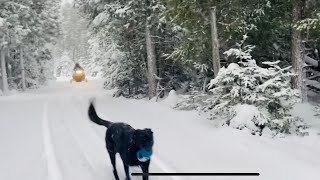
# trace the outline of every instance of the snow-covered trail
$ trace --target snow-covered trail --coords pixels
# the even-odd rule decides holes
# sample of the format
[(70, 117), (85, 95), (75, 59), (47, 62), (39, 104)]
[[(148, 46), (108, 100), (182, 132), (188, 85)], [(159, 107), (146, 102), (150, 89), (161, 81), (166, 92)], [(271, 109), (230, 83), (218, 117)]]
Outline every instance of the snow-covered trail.
[[(107, 96), (106, 92), (101, 89), (101, 81), (91, 81), (90, 83), (70, 84), (66, 82), (51, 83), (49, 87), (14, 96), (4, 97), (0, 100), (0, 105), (2, 121), (0, 122), (2, 147), (0, 151), (0, 159), (2, 159), (2, 163), (0, 163), (0, 180), (37, 179), (42, 180), (46, 179), (51, 180), (92, 180), (90, 179), (100, 180), (113, 179), (112, 167), (109, 161), (109, 157), (105, 149), (104, 135), (105, 131), (105, 127), (99, 127), (89, 121), (87, 115), (88, 99), (97, 96)], [(160, 160), (155, 160), (151, 167), (154, 172), (164, 172), (167, 170)], [(122, 163), (119, 156), (117, 164), (120, 177), (124, 177), (124, 173)], [(140, 168), (132, 168), (130, 172), (140, 172)], [(141, 178), (133, 177), (133, 180)]]
[[(165, 177), (151, 177), (150, 180), (160, 180), (165, 179), (180, 180), (203, 179), (237, 179), (282, 180), (286, 179), (295, 180), (307, 179), (315, 180), (320, 178), (320, 136), (312, 136), (304, 138), (292, 137), (274, 140), (265, 138), (251, 136), (243, 132), (228, 128), (221, 128), (217, 129), (210, 125), (210, 121), (202, 119), (194, 112), (187, 112), (175, 111), (162, 104), (140, 100), (130, 100), (122, 98), (112, 98), (107, 91), (102, 90), (102, 81), (91, 81), (87, 83), (71, 84), (67, 82), (53, 82), (48, 87), (18, 95), (0, 98), (0, 161), (0, 180), (89, 180), (113, 180), (112, 168), (105, 147), (104, 137), (105, 129), (90, 122), (87, 117), (88, 99), (92, 97), (97, 97), (97, 111), (100, 116), (108, 120), (126, 122), (137, 128), (152, 127), (155, 137), (155, 151), (150, 172), (257, 172), (261, 173), (260, 177)], [(117, 164), (120, 178), (124, 180), (124, 172), (121, 161), (117, 160)], [(139, 168), (131, 168), (131, 172), (140, 172)], [(134, 177), (133, 180), (137, 180), (142, 178)]]

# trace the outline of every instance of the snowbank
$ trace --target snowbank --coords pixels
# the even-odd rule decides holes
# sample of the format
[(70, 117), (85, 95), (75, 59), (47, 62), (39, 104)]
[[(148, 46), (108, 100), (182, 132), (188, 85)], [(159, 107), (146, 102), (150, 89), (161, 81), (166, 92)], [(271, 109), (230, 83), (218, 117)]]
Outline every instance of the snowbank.
[(242, 104), (244, 105), (237, 105), (233, 108), (236, 113), (235, 117), (233, 117), (230, 121), (230, 127), (232, 127), (237, 129), (241, 129), (247, 128), (254, 132), (259, 130), (256, 126), (254, 122), (260, 115), (260, 112), (258, 108), (252, 105)]
[(294, 116), (298, 116), (304, 119), (309, 126), (310, 126), (311, 130), (311, 135), (313, 132), (313, 130), (317, 132), (315, 133), (320, 133), (320, 117), (316, 117), (315, 114), (318, 113), (314, 111), (315, 108), (316, 107), (308, 103), (298, 103), (294, 105), (292, 111), (291, 109), (291, 114)]
[(166, 105), (170, 107), (174, 107), (177, 103), (179, 98), (175, 90), (171, 90), (166, 98), (162, 101), (161, 100), (161, 104), (162, 104)]

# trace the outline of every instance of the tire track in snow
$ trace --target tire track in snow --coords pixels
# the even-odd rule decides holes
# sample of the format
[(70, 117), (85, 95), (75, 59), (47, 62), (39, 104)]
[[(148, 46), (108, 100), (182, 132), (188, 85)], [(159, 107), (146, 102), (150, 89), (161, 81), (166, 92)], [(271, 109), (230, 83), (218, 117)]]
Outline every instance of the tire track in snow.
[[(107, 178), (101, 178), (98, 173), (93, 172), (93, 169), (90, 163), (84, 153), (82, 147), (80, 147), (78, 142), (75, 138), (73, 134), (71, 133), (71, 129), (78, 128), (73, 126), (68, 125), (67, 121), (73, 117), (73, 112), (69, 113), (69, 106), (68, 101), (65, 101), (66, 97), (63, 96), (54, 101), (54, 103), (49, 111), (49, 116), (52, 121), (51, 126), (52, 138), (54, 145), (57, 159), (60, 166), (59, 166), (63, 175), (64, 179), (69, 180), (101, 180)], [(87, 143), (89, 141), (84, 141), (84, 143)]]
[(57, 161), (53, 145), (52, 140), (52, 138), (49, 125), (48, 114), (48, 102), (45, 102), (43, 106), (43, 112), (42, 131), (45, 157), (47, 164), (47, 168), (48, 172), (47, 179), (50, 180), (63, 180), (63, 177), (58, 164)]
[[(96, 131), (98, 130), (94, 127), (100, 127), (95, 124), (90, 122), (89, 118), (87, 114), (87, 109), (85, 109), (85, 112), (84, 110), (86, 116), (88, 120), (88, 123), (92, 133), (93, 133), (96, 138), (97, 139), (98, 139), (100, 143), (105, 144), (105, 140), (103, 137), (101, 140), (101, 134)], [(88, 102), (88, 108), (89, 106), (89, 102), (92, 97), (92, 96), (85, 97), (81, 97), (71, 96), (72, 99), (73, 97), (73, 104), (72, 102), (74, 109), (80, 114), (84, 112), (80, 109), (80, 108), (76, 106), (76, 102), (77, 100), (79, 105), (79, 100), (81, 100), (81, 102)], [(105, 135), (105, 130), (104, 133)]]
[[(94, 147), (99, 147), (99, 145), (103, 146), (102, 142), (100, 142), (100, 139), (91, 137), (96, 134), (92, 133), (86, 131), (87, 126), (83, 124), (83, 117), (79, 115), (77, 109), (74, 105), (74, 100), (71, 95), (71, 99), (69, 96), (65, 101), (64, 99), (64, 104), (70, 105), (69, 106), (68, 113), (73, 116), (71, 117), (73, 118), (67, 117), (64, 113), (62, 123), (68, 132), (69, 134), (76, 144), (77, 148), (86, 162), (86, 163), (89, 167), (89, 170), (91, 174), (96, 176), (96, 179), (105, 179), (106, 174), (102, 171), (99, 171), (100, 167), (102, 166), (106, 168), (112, 168), (111, 165), (106, 167), (105, 162), (104, 160), (101, 160), (101, 156), (97, 156), (97, 154), (101, 154), (102, 150), (98, 150)], [(78, 122), (76, 122), (72, 120), (76, 120)], [(105, 154), (104, 151), (103, 154)]]
[[(178, 173), (172, 168), (171, 168), (164, 163), (155, 153), (152, 158), (152, 162), (164, 172), (167, 173)], [(172, 176), (171, 179), (176, 180), (182, 180), (182, 178), (176, 176)]]
[[(167, 165), (166, 164), (165, 162), (161, 160), (157, 154), (157, 151), (153, 156), (151, 162), (152, 163), (162, 171), (165, 173), (177, 173), (177, 171)], [(86, 98), (82, 97), (78, 98), (74, 96), (73, 99), (72, 103), (75, 110), (80, 113), (84, 113), (78, 108), (77, 107), (75, 101), (79, 101), (78, 102), (80, 101), (78, 100), (85, 101), (84, 99), (87, 99), (89, 103), (89, 98)], [(97, 129), (90, 125), (90, 127), (94, 133), (97, 138), (101, 139), (101, 142), (105, 143), (104, 138), (103, 139), (97, 131)], [(169, 178), (173, 180), (186, 180), (186, 178), (176, 177), (178, 176), (173, 176)], [(81, 105), (81, 102), (80, 103)]]
[(91, 163), (88, 159), (88, 157), (86, 153), (84, 153), (78, 140), (70, 128), (67, 122), (64, 122), (64, 119), (62, 123), (64, 125), (65, 129), (66, 129), (73, 140), (74, 143), (76, 144), (77, 148), (84, 158), (86, 162), (90, 169), (90, 173), (93, 174), (95, 174), (91, 172), (94, 170), (92, 162)]

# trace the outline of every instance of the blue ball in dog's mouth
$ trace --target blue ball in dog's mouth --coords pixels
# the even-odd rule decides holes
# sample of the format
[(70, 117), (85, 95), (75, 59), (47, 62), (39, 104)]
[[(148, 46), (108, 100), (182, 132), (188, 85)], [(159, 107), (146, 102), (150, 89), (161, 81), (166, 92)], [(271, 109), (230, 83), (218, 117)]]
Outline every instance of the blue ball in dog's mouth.
[(143, 150), (139, 150), (136, 155), (138, 160), (141, 162), (145, 162), (149, 160), (150, 160), (151, 156), (152, 156), (152, 152)]

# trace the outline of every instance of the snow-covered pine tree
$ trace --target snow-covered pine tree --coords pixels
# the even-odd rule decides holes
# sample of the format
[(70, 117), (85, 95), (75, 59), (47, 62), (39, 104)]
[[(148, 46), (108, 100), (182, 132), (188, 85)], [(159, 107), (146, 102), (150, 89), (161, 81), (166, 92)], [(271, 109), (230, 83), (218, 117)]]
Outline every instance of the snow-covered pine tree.
[(88, 50), (90, 58), (89, 62), (88, 67), (94, 76), (104, 77), (106, 79), (105, 86), (107, 89), (111, 89), (116, 88), (117, 76), (119, 72), (120, 63), (123, 58), (122, 56), (124, 55), (119, 49), (117, 45), (112, 38), (113, 37), (106, 37), (105, 35), (106, 31), (105, 33), (102, 29), (101, 31), (91, 34), (89, 42), (90, 45)]
[(59, 18), (60, 0), (55, 0), (51, 1), (47, 0), (43, 1), (33, 0), (19, 0), (15, 1), (10, 1), (0, 2), (0, 17), (4, 19), (7, 27), (5, 33), (8, 39), (7, 46), (8, 50), (6, 56), (7, 63), (10, 68), (10, 79), (9, 84), (11, 88), (22, 88), (22, 80), (21, 76), (22, 72), (20, 60), (20, 50), (22, 47), (24, 54), (23, 59), (24, 61), (25, 73), (27, 84), (26, 82), (27, 87), (30, 87), (45, 83), (48, 78), (52, 77), (52, 71), (49, 70), (47, 64), (51, 62), (51, 54), (48, 48), (48, 43), (54, 43), (59, 33)]
[(295, 28), (300, 31), (308, 31), (313, 30), (320, 29), (320, 13), (316, 13), (313, 18), (307, 18), (299, 21), (294, 24), (294, 28)]
[(239, 129), (247, 128), (253, 133), (257, 133), (261, 134), (272, 131), (273, 135), (280, 133), (299, 133), (306, 127), (300, 118), (291, 116), (289, 111), (295, 103), (299, 101), (300, 92), (291, 88), (290, 80), (293, 75), (290, 71), (290, 67), (285, 68), (281, 68), (277, 65), (280, 61), (272, 62), (262, 62), (270, 68), (260, 68), (250, 54), (255, 46), (245, 45), (243, 40), (237, 48), (233, 48), (225, 52), (228, 57), (233, 56), (240, 60), (238, 64), (232, 63), (226, 68), (222, 68), (216, 78), (209, 83), (209, 87), (214, 96), (219, 97), (211, 111), (214, 117), (222, 117), (226, 120), (226, 124)]
[(62, 56), (60, 58), (58, 62), (55, 62), (58, 64), (56, 68), (57, 68), (56, 71), (56, 76), (59, 77), (70, 77), (72, 76), (73, 68), (75, 64), (70, 57), (70, 55), (66, 52), (64, 52)]
[[(146, 64), (147, 59), (146, 42), (151, 42), (145, 40), (146, 18), (150, 23), (150, 41), (155, 41), (153, 37), (157, 34), (153, 34), (157, 29), (157, 25), (159, 22), (159, 13), (163, 7), (159, 1), (151, 0), (147, 5), (145, 1), (134, 1), (130, 0), (124, 1), (105, 1), (97, 2), (91, 1), (87, 2), (82, 0), (75, 1), (76, 6), (83, 10), (83, 12), (88, 13), (91, 23), (93, 34), (96, 34), (103, 39), (98, 43), (103, 47), (100, 48), (106, 48), (111, 47), (111, 49), (117, 48), (118, 55), (119, 59), (109, 61), (107, 58), (106, 62), (113, 64), (112, 70), (117, 66), (119, 66), (115, 69), (121, 69), (121, 71), (116, 71), (119, 77), (114, 78), (115, 73), (111, 74), (113, 80), (120, 80), (117, 82), (112, 84), (116, 84), (119, 91), (127, 92), (130, 94), (124, 93), (128, 95), (140, 93), (146, 93), (148, 88), (146, 79), (149, 75), (146, 74), (148, 68)], [(156, 68), (153, 68), (152, 74), (157, 75)], [(110, 84), (110, 77), (109, 75), (106, 85)], [(105, 33), (103, 37), (99, 35)], [(114, 62), (122, 62), (120, 63), (112, 63)]]

